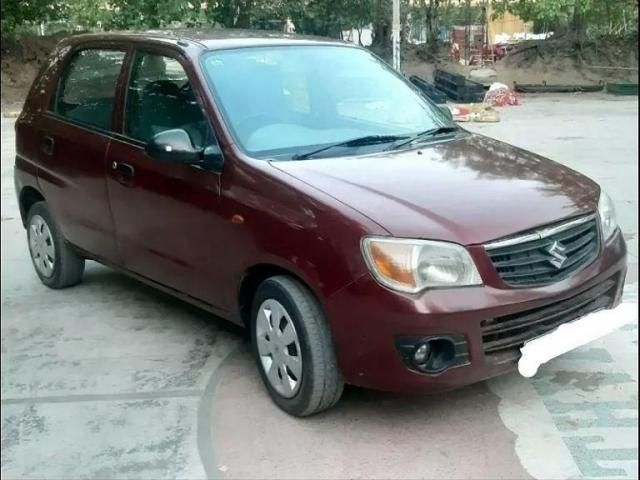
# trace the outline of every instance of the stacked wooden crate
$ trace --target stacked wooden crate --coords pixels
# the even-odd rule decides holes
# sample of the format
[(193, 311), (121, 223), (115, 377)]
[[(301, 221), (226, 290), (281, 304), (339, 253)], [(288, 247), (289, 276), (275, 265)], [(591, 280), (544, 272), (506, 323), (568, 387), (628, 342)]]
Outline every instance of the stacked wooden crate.
[(482, 102), (484, 98), (485, 92), (483, 85), (467, 79), (462, 75), (438, 69), (435, 73), (434, 78), (434, 83), (436, 88), (442, 91), (452, 100), (458, 102), (469, 103)]

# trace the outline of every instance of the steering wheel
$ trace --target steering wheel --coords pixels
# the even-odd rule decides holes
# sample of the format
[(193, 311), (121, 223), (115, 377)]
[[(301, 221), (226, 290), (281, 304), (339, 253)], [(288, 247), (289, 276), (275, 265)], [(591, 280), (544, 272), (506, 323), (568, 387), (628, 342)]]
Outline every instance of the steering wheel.
[(192, 86), (188, 80), (178, 88), (178, 96), (184, 100), (188, 102), (192, 102), (196, 101), (196, 99)]
[(184, 95), (192, 92), (192, 87), (189, 81), (187, 79), (184, 84), (179, 87), (179, 92)]
[(249, 135), (261, 127), (265, 125), (276, 123), (279, 122), (277, 118), (271, 115), (264, 113), (259, 113), (257, 114), (253, 114), (246, 117), (236, 123), (236, 129), (241, 132), (245, 132)]

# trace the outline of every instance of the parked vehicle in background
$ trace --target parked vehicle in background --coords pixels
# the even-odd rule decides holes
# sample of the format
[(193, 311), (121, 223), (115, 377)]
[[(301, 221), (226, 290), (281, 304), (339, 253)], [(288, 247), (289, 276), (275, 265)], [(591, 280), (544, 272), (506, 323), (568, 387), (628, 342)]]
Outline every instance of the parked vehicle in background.
[(437, 392), (477, 382), (514, 369), (524, 343), (588, 313), (618, 305), (626, 270), (626, 250), (611, 201), (593, 181), (567, 168), (529, 152), (464, 130), (391, 68), (365, 49), (332, 40), (223, 31), (203, 34), (119, 34), (77, 35), (63, 41), (36, 79), (16, 125), (15, 188), (35, 270), (42, 283), (55, 289), (80, 283), (86, 259), (93, 259), (250, 329), (257, 366), (271, 399), (289, 414), (305, 416), (327, 409), (339, 401), (344, 383), (392, 391)]

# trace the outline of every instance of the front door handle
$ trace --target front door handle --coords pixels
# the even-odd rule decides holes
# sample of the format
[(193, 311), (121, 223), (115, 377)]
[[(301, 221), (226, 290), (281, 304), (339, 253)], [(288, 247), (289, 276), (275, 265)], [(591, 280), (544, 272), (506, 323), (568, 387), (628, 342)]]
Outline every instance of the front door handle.
[(115, 173), (115, 180), (123, 185), (127, 187), (134, 187), (134, 182), (135, 170), (133, 166), (127, 163), (115, 161), (113, 161), (111, 165), (112, 169)]
[(130, 179), (135, 176), (135, 170), (133, 166), (127, 163), (114, 161), (112, 164), (112, 169), (117, 172), (125, 178)]
[(53, 155), (55, 143), (53, 138), (49, 136), (44, 136), (42, 139), (41, 143), (41, 147), (40, 147), (42, 152), (47, 155)]

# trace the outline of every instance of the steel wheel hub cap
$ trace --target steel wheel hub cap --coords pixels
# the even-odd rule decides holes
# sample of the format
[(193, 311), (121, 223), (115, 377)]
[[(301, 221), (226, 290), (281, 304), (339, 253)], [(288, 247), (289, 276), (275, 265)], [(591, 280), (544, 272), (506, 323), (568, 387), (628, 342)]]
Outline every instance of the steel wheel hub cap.
[(276, 300), (270, 299), (263, 302), (258, 309), (256, 324), (256, 336), (258, 351), (262, 367), (272, 387), (283, 397), (290, 398), (294, 396), (299, 389), (302, 378), (302, 361), (299, 340), (295, 327), (286, 309)]
[(51, 232), (45, 220), (40, 215), (34, 215), (31, 219), (29, 226), (28, 233), (29, 246), (32, 259), (37, 270), (45, 277), (50, 277), (53, 273), (55, 262), (55, 248)]

